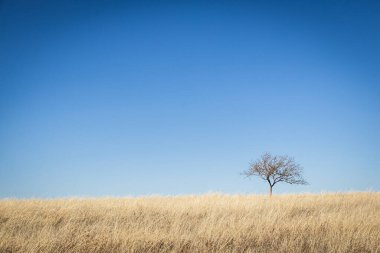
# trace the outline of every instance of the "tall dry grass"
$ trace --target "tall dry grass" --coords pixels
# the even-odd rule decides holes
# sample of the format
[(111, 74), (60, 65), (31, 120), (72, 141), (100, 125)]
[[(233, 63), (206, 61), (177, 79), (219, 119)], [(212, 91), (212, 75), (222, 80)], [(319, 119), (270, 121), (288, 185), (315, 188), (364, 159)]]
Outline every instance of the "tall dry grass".
[(270, 199), (265, 196), (230, 195), (213, 194), (197, 196), (89, 199), (23, 200), (0, 200), (0, 252), (356, 252), (380, 252), (380, 193), (347, 193), (349, 194), (289, 195), (275, 196)]

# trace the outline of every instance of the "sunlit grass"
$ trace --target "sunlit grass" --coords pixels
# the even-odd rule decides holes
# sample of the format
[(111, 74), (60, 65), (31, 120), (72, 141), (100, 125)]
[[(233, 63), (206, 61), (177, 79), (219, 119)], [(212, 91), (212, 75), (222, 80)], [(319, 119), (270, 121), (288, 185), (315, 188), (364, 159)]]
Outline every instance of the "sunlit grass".
[(380, 193), (347, 193), (345, 194), (310, 194), (273, 196), (270, 200), (267, 196), (247, 195), (230, 195), (216, 194), (170, 197), (106, 198), (99, 199), (9, 200), (0, 200), (0, 252), (356, 252), (380, 252)]

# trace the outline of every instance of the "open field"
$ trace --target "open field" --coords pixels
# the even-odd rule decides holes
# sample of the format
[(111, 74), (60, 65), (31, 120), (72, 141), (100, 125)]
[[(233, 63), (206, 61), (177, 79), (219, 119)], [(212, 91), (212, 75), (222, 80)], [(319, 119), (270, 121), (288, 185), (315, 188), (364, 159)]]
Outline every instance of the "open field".
[(0, 200), (0, 252), (218, 252), (380, 252), (380, 193), (347, 193), (345, 194), (313, 194), (273, 196), (271, 200), (267, 196), (247, 195), (231, 195), (213, 194), (194, 196), (162, 197), (157, 196), (133, 198), (73, 199), (35, 200)]

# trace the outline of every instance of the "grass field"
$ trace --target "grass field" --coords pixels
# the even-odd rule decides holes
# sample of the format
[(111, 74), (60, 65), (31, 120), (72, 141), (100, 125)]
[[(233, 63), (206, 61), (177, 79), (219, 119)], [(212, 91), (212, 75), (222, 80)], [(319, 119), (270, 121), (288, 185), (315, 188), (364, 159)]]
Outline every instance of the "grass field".
[(321, 194), (283, 195), (271, 197), (252, 195), (228, 195), (216, 194), (170, 197), (154, 196), (150, 197), (128, 198), (29, 200), (4, 199), (0, 201), (0, 252), (176, 252), (356, 252), (380, 252), (380, 193), (346, 193), (344, 194)]

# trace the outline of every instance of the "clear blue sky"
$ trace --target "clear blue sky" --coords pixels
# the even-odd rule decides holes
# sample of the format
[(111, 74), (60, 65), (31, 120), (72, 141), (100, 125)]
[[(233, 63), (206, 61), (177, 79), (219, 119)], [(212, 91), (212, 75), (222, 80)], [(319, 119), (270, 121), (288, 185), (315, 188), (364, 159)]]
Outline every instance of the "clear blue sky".
[(267, 193), (267, 184), (259, 179), (246, 180), (239, 174), (265, 151), (293, 156), (304, 168), (304, 175), (310, 186), (277, 185), (274, 193), (362, 190), (380, 190), (380, 2), (374, 1), (98, 1), (1, 0), (0, 5), (0, 197), (41, 197), (203, 193), (213, 191), (232, 193)]

